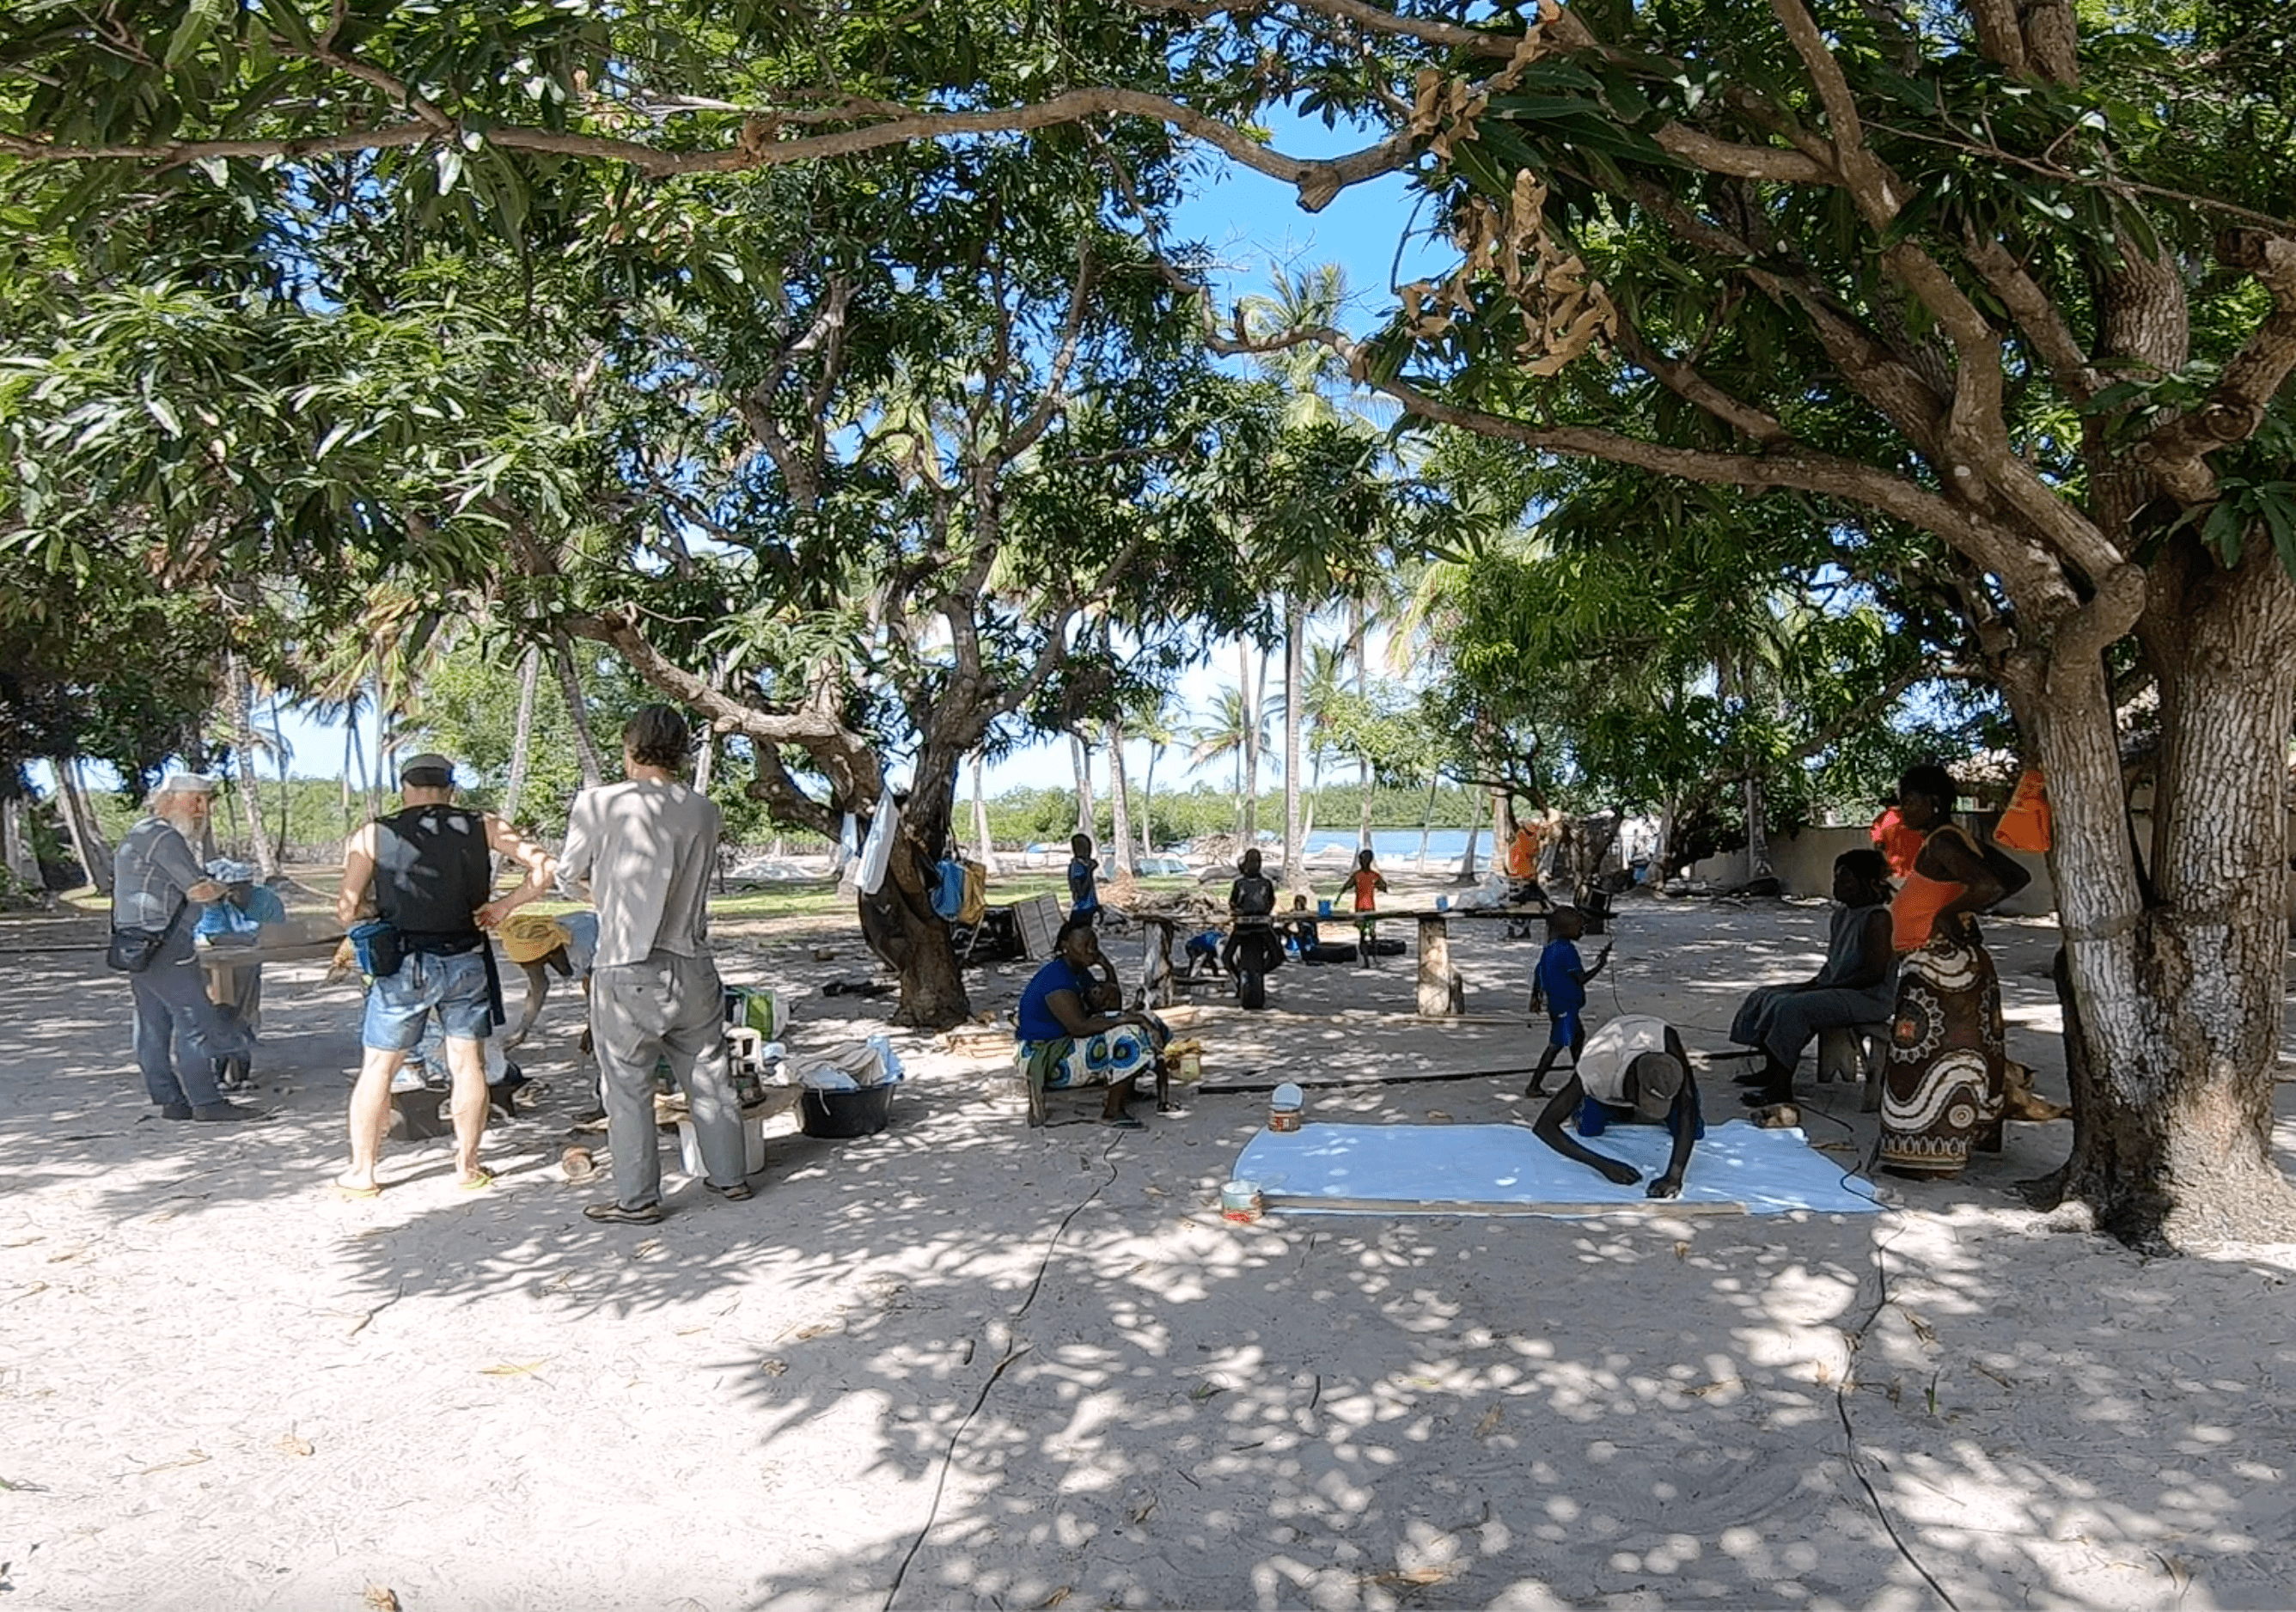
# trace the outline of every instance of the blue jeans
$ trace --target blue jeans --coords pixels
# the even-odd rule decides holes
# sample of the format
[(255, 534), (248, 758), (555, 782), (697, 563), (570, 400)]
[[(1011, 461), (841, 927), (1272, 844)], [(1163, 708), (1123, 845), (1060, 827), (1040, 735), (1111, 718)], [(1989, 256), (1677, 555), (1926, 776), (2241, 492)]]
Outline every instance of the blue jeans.
[(492, 1031), (491, 1005), (483, 951), (477, 950), (452, 955), (409, 953), (396, 973), (375, 980), (367, 996), (362, 1028), (362, 1044), (371, 1050), (404, 1053), (414, 1048), (422, 1035), (427, 1015), (435, 1008), (443, 1034), (449, 1038), (484, 1041)]
[(187, 1103), (195, 1109), (225, 1101), (216, 1084), (212, 1066), (217, 1060), (250, 1055), (255, 1045), (253, 1034), (209, 999), (202, 971), (186, 943), (176, 955), (164, 953), (144, 970), (128, 975), (135, 1010), (133, 1037), (135, 1054), (151, 1101), (162, 1106)]

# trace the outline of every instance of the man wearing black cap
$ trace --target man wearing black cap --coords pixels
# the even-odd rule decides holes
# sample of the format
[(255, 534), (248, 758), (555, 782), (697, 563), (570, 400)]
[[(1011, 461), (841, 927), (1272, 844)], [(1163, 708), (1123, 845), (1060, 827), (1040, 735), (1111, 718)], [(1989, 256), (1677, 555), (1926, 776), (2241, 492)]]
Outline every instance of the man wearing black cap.
[[(391, 1078), (422, 1035), (429, 1013), (438, 1012), (452, 1077), (451, 1109), (456, 1143), (459, 1186), (474, 1191), (493, 1182), (477, 1159), (488, 1105), (482, 1042), (501, 1019), (499, 985), (485, 932), (518, 907), (549, 891), (555, 864), (545, 850), (525, 840), (495, 815), (455, 805), (452, 765), (445, 757), (425, 752), (407, 758), (399, 770), (404, 808), (361, 828), (348, 842), (336, 917), (348, 927), (370, 912), (388, 927), (398, 965), (374, 974), (361, 1032), (365, 1052), (349, 1112), (350, 1167), (334, 1181), (344, 1194), (366, 1198), (381, 1191), (374, 1173), (389, 1122)], [(512, 894), (491, 900), (496, 851), (525, 865), (529, 878)]]
[(1704, 1133), (1699, 1100), (1687, 1051), (1674, 1027), (1652, 1015), (1621, 1015), (1587, 1036), (1570, 1077), (1548, 1102), (1534, 1126), (1535, 1133), (1559, 1154), (1595, 1169), (1617, 1185), (1632, 1185), (1640, 1178), (1634, 1166), (1590, 1149), (1562, 1128), (1576, 1110), (1578, 1138), (1595, 1138), (1613, 1123), (1664, 1124), (1672, 1133), (1672, 1149), (1667, 1168), (1647, 1186), (1647, 1197), (1660, 1199), (1678, 1197), (1694, 1144)]

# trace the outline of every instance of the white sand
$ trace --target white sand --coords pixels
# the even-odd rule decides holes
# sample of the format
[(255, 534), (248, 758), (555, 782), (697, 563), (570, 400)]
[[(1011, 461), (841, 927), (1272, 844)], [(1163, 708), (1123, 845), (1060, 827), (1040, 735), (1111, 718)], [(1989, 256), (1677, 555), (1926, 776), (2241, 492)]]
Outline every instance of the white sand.
[[(2150, 1263), (2098, 1239), (2046, 1233), (2006, 1189), (2062, 1157), (2067, 1126), (2013, 1125), (2010, 1150), (1956, 1184), (1882, 1188), (1895, 1212), (1841, 1219), (1306, 1219), (1232, 1229), (1211, 1206), (1264, 1099), (1208, 1095), (1134, 1135), (1080, 1125), (1029, 1133), (1013, 1086), (906, 1041), (914, 1075), (883, 1136), (843, 1143), (775, 1134), (754, 1202), (718, 1204), (672, 1174), (674, 1217), (655, 1229), (594, 1225), (554, 1167), (573, 1092), (571, 998), (554, 998), (537, 1060), (559, 1086), (538, 1117), (491, 1134), (505, 1188), (473, 1199), (454, 1190), (443, 1141), (390, 1149), (381, 1199), (347, 1206), (328, 1196), (354, 1044), (351, 993), (292, 968), (272, 984), (267, 1065), (282, 1121), (239, 1130), (152, 1118), (127, 1052), (125, 989), (90, 953), (5, 957), (0, 1055), (0, 1585), (10, 1608), (357, 1607), (371, 1584), (413, 1608), (881, 1607), (926, 1522), (898, 1606), (1934, 1606), (1923, 1570), (1960, 1605), (2264, 1608), (2296, 1600), (2296, 1319), (2289, 1247)], [(1211, 1071), (1516, 1068), (1542, 1036), (1315, 1017), (1350, 999), (1408, 1009), (1408, 959), (1382, 974), (1286, 968), (1273, 981), (1284, 1015), (1208, 1014)], [(1634, 904), (1620, 919), (1618, 1002), (1675, 1017), (1695, 1045), (1717, 1048), (1738, 991), (1815, 966), (1824, 917), (1816, 906), (1724, 908)], [(1467, 1121), (1525, 1117), (1521, 1076), (1313, 1094), (1311, 1117)], [(2043, 927), (1995, 925), (2018, 1054), (2062, 1097)], [(790, 926), (727, 945), (727, 975), (792, 986), (870, 970), (857, 940), (822, 964)], [(1478, 929), (1456, 945), (1474, 1010), (1519, 1011), (1535, 946)], [(889, 1006), (803, 1000), (800, 1038), (832, 1038)], [(1009, 1004), (1025, 975), (1008, 966), (980, 1004)], [(1815, 1097), (1870, 1138), (1842, 1086)], [(59, 930), (8, 925), (0, 947), (35, 945)]]

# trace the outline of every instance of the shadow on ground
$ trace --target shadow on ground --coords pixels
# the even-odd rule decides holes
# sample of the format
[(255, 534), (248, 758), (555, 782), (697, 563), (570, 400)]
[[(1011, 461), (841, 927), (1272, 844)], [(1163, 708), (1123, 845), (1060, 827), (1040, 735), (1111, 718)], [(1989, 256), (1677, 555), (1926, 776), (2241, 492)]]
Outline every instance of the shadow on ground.
[[(2107, 1242), (2044, 1233), (2007, 1188), (2062, 1152), (2063, 1128), (2016, 1126), (2011, 1155), (1956, 1184), (1898, 1191), (1882, 1216), (1556, 1221), (1308, 1217), (1229, 1227), (1208, 1206), (1262, 1112), (1253, 1098), (1204, 1096), (1136, 1135), (1078, 1123), (1030, 1133), (1002, 1076), (922, 1057), (885, 1134), (839, 1142), (775, 1133), (758, 1198), (725, 1206), (682, 1184), (659, 1228), (597, 1226), (550, 1168), (577, 1087), (561, 1003), (532, 1061), (556, 1089), (538, 1117), (495, 1133), (505, 1191), (456, 1193), (441, 1142), (393, 1149), (381, 1199), (342, 1205), (318, 1188), (338, 1162), (352, 998), (297, 976), (274, 994), (275, 1125), (228, 1132), (150, 1120), (119, 1043), (124, 991), (86, 958), (16, 959), (0, 1056), (0, 1434), (4, 1577), (37, 1605), (352, 1605), (366, 1583), (393, 1585), (406, 1606), (2284, 1606), (2296, 1562), (2286, 1465), (2296, 1421), (2289, 1250), (2151, 1264)], [(1625, 992), (1694, 1027), (1751, 978), (1788, 977), (1809, 957), (1808, 917), (1756, 912), (1621, 935)], [(1332, 1092), (1316, 1116), (1374, 1122), (1520, 1117), (1519, 1078)], [(1374, 1058), (1378, 1043), (1316, 1049), (1218, 1011), (1207, 1019), (1231, 1062)], [(2003, 948), (2016, 1011), (2047, 1011), (2015, 937)], [(1476, 961), (1497, 994), (1530, 949)], [(1862, 1142), (1854, 1099), (1833, 1087), (1822, 1096)]]

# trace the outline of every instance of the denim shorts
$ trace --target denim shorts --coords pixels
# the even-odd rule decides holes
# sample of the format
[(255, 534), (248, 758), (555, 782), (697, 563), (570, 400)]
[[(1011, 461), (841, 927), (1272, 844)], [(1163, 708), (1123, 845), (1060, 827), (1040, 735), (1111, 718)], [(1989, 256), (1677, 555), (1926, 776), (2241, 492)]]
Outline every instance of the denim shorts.
[(368, 1049), (394, 1052), (410, 1051), (420, 1040), (429, 1011), (437, 1010), (442, 1033), (449, 1038), (477, 1040), (488, 1039), (492, 1027), (490, 997), (483, 951), (477, 950), (451, 956), (408, 953), (396, 974), (374, 980), (367, 996), (362, 1029), (362, 1043)]

